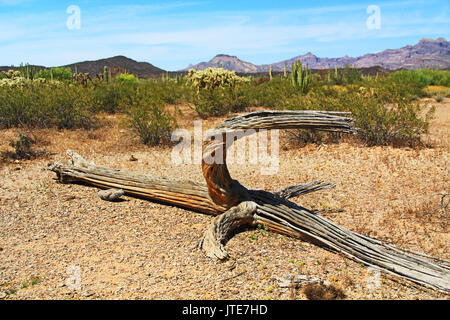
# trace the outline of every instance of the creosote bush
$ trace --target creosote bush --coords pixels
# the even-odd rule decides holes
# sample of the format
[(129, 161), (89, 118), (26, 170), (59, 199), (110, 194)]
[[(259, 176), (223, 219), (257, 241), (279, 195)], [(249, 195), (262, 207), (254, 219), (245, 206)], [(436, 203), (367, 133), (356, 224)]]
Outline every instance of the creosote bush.
[(245, 111), (251, 102), (251, 98), (248, 93), (247, 89), (248, 85), (237, 85), (229, 88), (217, 87), (213, 89), (205, 90), (200, 90), (193, 98), (193, 102), (195, 106), (195, 111), (203, 118), (207, 118), (210, 116), (223, 116), (228, 114), (231, 112), (238, 112)]
[(161, 105), (141, 106), (132, 107), (129, 113), (128, 123), (127, 123), (133, 134), (139, 138), (142, 143), (150, 145), (158, 145), (162, 144), (165, 145), (170, 144), (172, 131), (177, 127), (176, 117), (164, 108), (165, 107)]
[(92, 100), (89, 92), (78, 86), (71, 84), (39, 83), (30, 82), (22, 86), (16, 87), (4, 86), (0, 86), (0, 128), (9, 128), (24, 125), (41, 128), (49, 127), (68, 128), (66, 129), (83, 128), (88, 129), (95, 126), (95, 119), (90, 111), (92, 108)]

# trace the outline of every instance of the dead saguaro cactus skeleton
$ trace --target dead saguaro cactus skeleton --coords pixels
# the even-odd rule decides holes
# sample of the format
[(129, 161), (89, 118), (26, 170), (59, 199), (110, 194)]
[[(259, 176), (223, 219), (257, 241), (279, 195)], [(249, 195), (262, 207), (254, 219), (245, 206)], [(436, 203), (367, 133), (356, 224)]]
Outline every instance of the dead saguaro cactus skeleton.
[[(49, 170), (56, 172), (61, 183), (82, 182), (103, 188), (113, 188), (122, 189), (125, 194), (138, 196), (216, 216), (205, 232), (200, 242), (200, 247), (210, 257), (222, 260), (229, 256), (224, 247), (232, 231), (243, 225), (255, 226), (259, 224), (266, 226), (269, 230), (309, 241), (389, 274), (399, 277), (444, 293), (450, 293), (450, 261), (436, 258), (394, 247), (394, 246), (362, 235), (337, 225), (315, 213), (288, 200), (291, 197), (333, 187), (332, 185), (318, 181), (290, 186), (275, 193), (258, 190), (249, 190), (231, 177), (226, 164), (226, 139), (211, 139), (203, 144), (202, 170), (207, 185), (191, 181), (142, 175), (104, 167), (88, 162), (76, 153), (68, 151), (70, 158), (68, 166), (57, 163), (50, 166)], [(354, 120), (348, 117), (349, 113), (318, 111), (261, 111), (245, 114), (225, 121), (214, 129), (212, 135), (219, 137), (238, 130), (256, 129), (309, 129), (352, 133)], [(221, 161), (210, 161), (212, 157), (216, 159), (219, 153)]]

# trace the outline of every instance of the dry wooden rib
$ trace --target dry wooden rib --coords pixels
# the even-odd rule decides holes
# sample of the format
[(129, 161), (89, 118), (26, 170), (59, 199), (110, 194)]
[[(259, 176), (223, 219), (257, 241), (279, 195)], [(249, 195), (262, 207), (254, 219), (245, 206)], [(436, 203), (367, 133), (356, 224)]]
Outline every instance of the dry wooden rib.
[[(299, 194), (302, 189), (295, 186), (284, 189), (275, 194), (259, 190), (249, 190), (231, 178), (226, 165), (226, 139), (206, 141), (203, 147), (202, 169), (207, 186), (191, 181), (151, 177), (122, 172), (118, 170), (96, 166), (82, 159), (74, 153), (70, 154), (73, 160), (66, 166), (56, 163), (50, 169), (56, 172), (61, 182), (80, 181), (102, 187), (111, 187), (122, 188), (127, 194), (136, 195), (198, 211), (218, 215), (206, 231), (200, 243), (208, 256), (223, 259), (228, 256), (224, 246), (232, 230), (244, 224), (265, 224), (270, 230), (311, 241), (355, 260), (416, 283), (446, 293), (450, 293), (449, 261), (410, 252), (392, 246), (341, 227), (322, 217), (286, 199)], [(343, 116), (347, 113), (307, 111), (265, 111), (252, 113), (227, 120), (216, 128), (213, 134), (221, 135), (238, 130), (249, 129), (272, 129), (303, 128), (330, 131), (353, 132), (353, 119)], [(220, 163), (208, 163), (205, 159), (219, 152), (224, 156)], [(304, 190), (313, 191), (318, 186), (314, 184), (303, 185)]]
[(96, 165), (83, 159), (80, 155), (68, 149), (67, 153), (70, 157), (68, 165), (64, 165), (58, 162), (54, 163), (48, 169), (56, 172), (60, 182), (64, 183), (77, 182), (81, 182), (103, 188), (114, 188), (123, 189), (126, 195), (137, 196), (178, 206), (188, 209), (214, 215), (224, 212), (226, 208), (215, 204), (208, 196), (208, 190), (205, 184), (187, 180), (160, 177), (156, 177), (119, 170)]

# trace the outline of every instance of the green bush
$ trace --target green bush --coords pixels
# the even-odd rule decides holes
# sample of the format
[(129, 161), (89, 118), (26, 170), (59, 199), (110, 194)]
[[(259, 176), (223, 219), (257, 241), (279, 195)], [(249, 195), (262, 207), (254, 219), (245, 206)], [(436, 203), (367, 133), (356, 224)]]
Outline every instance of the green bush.
[(406, 70), (396, 71), (389, 76), (397, 81), (406, 81), (417, 85), (423, 88), (429, 85), (443, 86), (450, 87), (450, 71), (445, 70), (425, 69), (421, 69), (417, 70)]
[(116, 80), (125, 84), (128, 85), (137, 83), (139, 80), (132, 74), (124, 73), (120, 73), (116, 78)]
[(133, 107), (130, 111), (128, 121), (128, 126), (134, 135), (138, 137), (142, 143), (151, 145), (168, 144), (170, 143), (171, 133), (177, 126), (176, 118), (161, 105), (144, 106), (140, 105), (141, 106)]
[[(290, 99), (286, 105), (288, 109), (299, 110), (317, 110), (340, 111), (349, 111), (356, 120), (355, 124), (358, 129), (358, 135), (365, 143), (373, 145), (387, 145), (391, 144), (400, 146), (405, 145), (411, 146), (416, 145), (420, 142), (420, 136), (428, 131), (429, 122), (434, 112), (434, 108), (428, 111), (425, 116), (421, 116), (425, 107), (416, 102), (412, 102), (402, 97), (398, 92), (394, 94), (391, 92), (380, 92), (379, 88), (372, 90), (357, 90), (350, 87), (346, 90), (340, 90), (324, 87), (313, 90), (305, 97), (294, 97)], [(309, 135), (305, 137), (311, 141), (315, 135)], [(298, 135), (304, 140), (305, 135)], [(386, 102), (388, 96), (389, 98), (389, 103)], [(321, 139), (323, 137), (316, 136)]]
[(72, 72), (70, 68), (66, 67), (55, 67), (57, 68), (45, 69), (41, 70), (33, 77), (35, 78), (39, 78), (63, 81), (71, 81), (72, 79)]
[(193, 102), (195, 106), (195, 110), (202, 118), (206, 118), (210, 116), (221, 116), (226, 115), (231, 112), (237, 112), (244, 111), (250, 105), (251, 101), (250, 93), (248, 89), (249, 85), (242, 84), (227, 88), (219, 87), (208, 90), (200, 90), (193, 98)]
[(256, 82), (249, 94), (252, 100), (252, 104), (263, 107), (274, 109), (284, 108), (285, 103), (291, 98), (299, 95), (299, 91), (292, 85), (289, 79), (275, 78), (271, 81), (260, 82), (256, 81)]
[(145, 95), (153, 97), (152, 101), (157, 98), (163, 102), (169, 104), (178, 104), (185, 103), (191, 100), (191, 96), (193, 95), (194, 91), (190, 86), (185, 85), (186, 82), (180, 78), (177, 79), (171, 79), (167, 81), (151, 80), (141, 81), (139, 88), (140, 92), (138, 93), (142, 96)]
[(344, 68), (343, 72), (344, 82), (347, 84), (355, 84), (361, 82), (362, 78), (362, 75), (360, 71), (356, 68), (354, 68), (348, 65), (345, 65)]
[(94, 105), (95, 106), (93, 111), (97, 112), (101, 111), (106, 112), (112, 114), (122, 111), (126, 110), (127, 106), (133, 105), (136, 98), (136, 90), (137, 84), (133, 83), (125, 84), (120, 81), (113, 81), (109, 83), (104, 82), (100, 82), (95, 85), (92, 93)]
[(92, 128), (95, 124), (95, 119), (90, 111), (92, 108), (91, 94), (81, 87), (68, 84), (51, 84), (35, 82), (34, 81), (20, 87), (0, 86), (0, 128), (8, 128), (16, 126), (25, 125), (33, 127), (51, 127), (66, 128), (70, 129), (75, 128)]

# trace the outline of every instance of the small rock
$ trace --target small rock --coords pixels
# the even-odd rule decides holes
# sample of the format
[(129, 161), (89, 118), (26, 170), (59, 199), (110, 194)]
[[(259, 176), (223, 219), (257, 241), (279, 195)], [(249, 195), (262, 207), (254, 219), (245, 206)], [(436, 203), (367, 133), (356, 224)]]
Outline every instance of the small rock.
[(138, 159), (133, 155), (132, 154), (129, 160), (130, 161), (137, 161)]
[(99, 197), (103, 200), (110, 201), (115, 201), (119, 199), (123, 194), (124, 196), (124, 191), (121, 189), (109, 189), (105, 190), (102, 190), (98, 192)]
[(5, 299), (7, 295), (5, 292), (0, 292), (0, 299)]
[(81, 295), (85, 297), (90, 297), (94, 295), (94, 292), (88, 291), (84, 291), (86, 292), (82, 292)]

